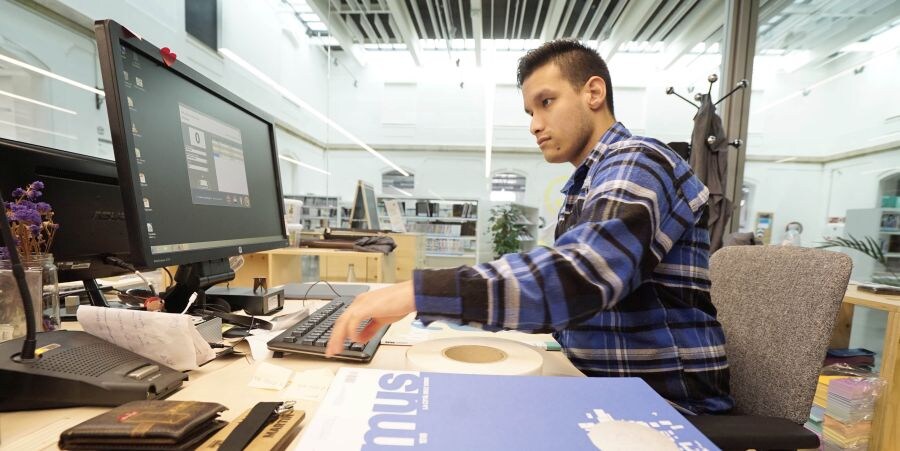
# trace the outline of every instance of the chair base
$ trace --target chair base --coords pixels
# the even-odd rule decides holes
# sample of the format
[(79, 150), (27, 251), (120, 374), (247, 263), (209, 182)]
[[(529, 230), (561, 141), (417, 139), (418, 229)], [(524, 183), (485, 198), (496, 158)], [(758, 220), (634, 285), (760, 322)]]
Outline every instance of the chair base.
[(744, 415), (698, 415), (685, 417), (715, 444), (724, 450), (745, 450), (749, 449), (764, 450), (778, 450), (818, 448), (820, 444), (819, 437), (813, 432), (789, 420), (782, 418)]

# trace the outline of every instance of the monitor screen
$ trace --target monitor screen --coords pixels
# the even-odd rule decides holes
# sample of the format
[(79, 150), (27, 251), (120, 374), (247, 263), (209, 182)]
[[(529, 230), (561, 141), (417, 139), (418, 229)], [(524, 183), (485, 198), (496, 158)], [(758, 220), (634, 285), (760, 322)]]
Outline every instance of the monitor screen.
[(35, 181), (41, 181), (45, 187), (40, 201), (47, 202), (53, 209), (55, 223), (59, 225), (50, 248), (57, 266), (59, 281), (65, 282), (115, 276), (129, 272), (104, 261), (106, 256), (114, 256), (131, 263), (128, 236), (115, 162), (0, 138), (0, 189), (8, 202), (15, 202), (10, 193), (16, 188), (21, 188)]
[(287, 238), (284, 224), (280, 176), (272, 121), (263, 113), (199, 74), (180, 61), (163, 59), (163, 51), (111, 21), (97, 21), (96, 31), (116, 159), (122, 184), (126, 215), (132, 235), (132, 245), (145, 266), (156, 267), (189, 263), (286, 246)]

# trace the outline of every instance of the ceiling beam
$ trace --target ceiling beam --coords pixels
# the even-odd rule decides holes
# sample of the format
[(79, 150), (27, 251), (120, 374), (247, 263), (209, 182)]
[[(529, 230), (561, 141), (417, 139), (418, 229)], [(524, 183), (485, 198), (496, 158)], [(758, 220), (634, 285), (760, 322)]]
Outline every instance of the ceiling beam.
[(595, 33), (600, 21), (604, 15), (611, 5), (611, 2), (606, 2), (606, 7), (599, 7), (590, 21), (587, 26), (585, 32), (582, 36), (582, 40), (586, 41), (590, 40)]
[(550, 0), (550, 2), (547, 15), (544, 21), (544, 24), (540, 39), (543, 41), (548, 41), (554, 39), (556, 31), (560, 24), (560, 22), (565, 6), (566, 0)]
[(673, 30), (675, 36), (666, 47), (663, 57), (661, 67), (666, 70), (699, 42), (704, 41), (711, 35), (724, 26), (723, 19), (725, 15), (725, 2), (712, 1), (714, 2), (701, 2), (695, 10), (691, 12), (690, 16), (683, 20), (677, 29)]
[[(632, 41), (636, 33), (640, 28), (649, 18), (658, 5), (660, 0), (646, 0), (638, 2), (630, 2), (625, 8), (621, 16), (612, 28), (609, 39), (610, 45), (606, 47), (605, 52), (601, 51), (601, 56), (608, 63), (624, 42)], [(715, 1), (709, 3), (720, 3)]]
[(477, 67), (481, 67), (482, 59), (483, 26), (482, 13), (482, 0), (472, 0), (471, 6), (472, 26), (473, 30), (474, 46), (476, 62)]
[(358, 3), (357, 0), (348, 0), (348, 4), (355, 7), (357, 10), (362, 11), (367, 13), (359, 16), (359, 20), (360, 24), (367, 35), (367, 39), (373, 43), (377, 44), (379, 41), (379, 34), (375, 30), (370, 22), (368, 18), (367, 9)]
[(329, 35), (335, 38), (340, 46), (361, 66), (365, 66), (367, 57), (365, 51), (361, 45), (354, 43), (350, 33), (344, 23), (339, 17), (335, 20), (329, 20), (329, 2), (326, 0), (308, 0), (308, 3), (315, 13), (327, 24)]
[(556, 31), (555, 38), (557, 39), (565, 37), (564, 34), (575, 7), (575, 1), (571, 1), (566, 9), (566, 11), (563, 15), (559, 22), (559, 25)]
[(408, 9), (407, 10), (406, 3), (402, 0), (387, 0), (391, 16), (396, 25), (397, 30), (403, 39), (415, 64), (420, 67), (422, 66), (422, 48)]

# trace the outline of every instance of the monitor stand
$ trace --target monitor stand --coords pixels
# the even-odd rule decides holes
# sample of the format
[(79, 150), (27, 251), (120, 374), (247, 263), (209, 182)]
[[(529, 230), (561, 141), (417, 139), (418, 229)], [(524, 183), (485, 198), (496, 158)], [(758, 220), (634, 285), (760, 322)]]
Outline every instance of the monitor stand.
[(174, 278), (176, 283), (164, 293), (163, 297), (166, 311), (172, 313), (180, 313), (185, 310), (192, 294), (197, 292), (197, 298), (191, 306), (196, 307), (202, 307), (206, 305), (206, 289), (220, 283), (226, 282), (234, 279), (235, 274), (226, 258), (195, 263), (179, 265)]

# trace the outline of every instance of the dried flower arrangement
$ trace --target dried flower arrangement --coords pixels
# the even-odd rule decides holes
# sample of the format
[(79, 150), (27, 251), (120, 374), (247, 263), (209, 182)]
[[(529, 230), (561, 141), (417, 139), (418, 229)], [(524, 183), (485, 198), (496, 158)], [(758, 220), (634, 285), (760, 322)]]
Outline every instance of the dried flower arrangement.
[[(49, 253), (59, 225), (53, 222), (53, 210), (49, 203), (38, 201), (43, 194), (44, 184), (38, 180), (22, 188), (16, 188), (12, 193), (13, 200), (4, 204), (5, 211), (10, 224), (19, 254), (24, 261), (29, 261), (39, 255)], [(7, 247), (0, 247), (0, 259), (9, 259), (9, 253)]]

